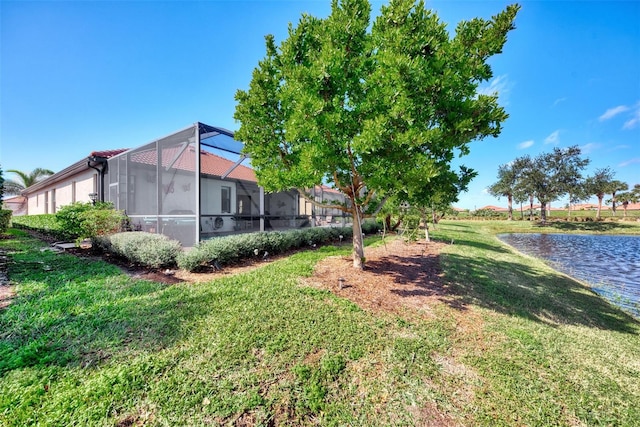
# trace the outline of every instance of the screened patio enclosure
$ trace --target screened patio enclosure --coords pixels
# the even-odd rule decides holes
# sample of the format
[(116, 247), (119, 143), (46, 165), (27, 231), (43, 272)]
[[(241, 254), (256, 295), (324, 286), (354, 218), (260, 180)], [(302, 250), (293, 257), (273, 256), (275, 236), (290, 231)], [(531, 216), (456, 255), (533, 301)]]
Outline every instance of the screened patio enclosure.
[[(234, 140), (232, 131), (196, 122), (187, 128), (138, 148), (129, 150), (109, 159), (105, 179), (108, 184), (105, 199), (127, 214), (134, 229), (144, 231), (163, 234), (180, 242), (185, 247), (190, 247), (202, 240), (223, 235), (258, 231), (281, 230), (327, 224), (326, 217), (331, 218), (331, 223), (336, 223), (341, 214), (317, 210), (295, 191), (266, 194), (257, 184), (254, 172), (250, 167), (243, 165), (249, 161), (241, 154), (242, 143)], [(324, 223), (318, 220), (324, 216)]]

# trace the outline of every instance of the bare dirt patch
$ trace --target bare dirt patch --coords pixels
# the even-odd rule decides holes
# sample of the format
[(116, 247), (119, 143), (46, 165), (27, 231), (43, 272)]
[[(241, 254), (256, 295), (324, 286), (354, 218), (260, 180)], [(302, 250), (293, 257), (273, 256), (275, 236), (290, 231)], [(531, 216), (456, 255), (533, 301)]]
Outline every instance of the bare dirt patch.
[(461, 303), (455, 298), (455, 291), (450, 284), (443, 280), (443, 273), (440, 266), (440, 253), (445, 244), (438, 242), (428, 242), (406, 243), (400, 239), (390, 240), (387, 244), (365, 250), (366, 262), (364, 270), (353, 269), (351, 256), (329, 257), (317, 263), (313, 276), (304, 282), (309, 285), (329, 290), (338, 295), (350, 300), (362, 308), (376, 312), (385, 311), (397, 314), (404, 313), (408, 310), (431, 316), (434, 305), (443, 303), (462, 309)]

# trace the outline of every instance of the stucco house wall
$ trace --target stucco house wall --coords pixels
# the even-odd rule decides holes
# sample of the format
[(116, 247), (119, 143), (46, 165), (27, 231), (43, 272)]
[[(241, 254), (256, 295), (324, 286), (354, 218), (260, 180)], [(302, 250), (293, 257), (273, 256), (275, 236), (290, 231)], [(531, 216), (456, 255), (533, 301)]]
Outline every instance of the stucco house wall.
[(92, 170), (85, 170), (70, 175), (59, 181), (55, 180), (49, 181), (47, 179), (45, 184), (39, 188), (33, 189), (34, 185), (25, 193), (27, 200), (27, 211), (28, 215), (48, 214), (56, 213), (61, 207), (76, 202), (91, 202), (89, 194), (97, 192), (97, 172)]

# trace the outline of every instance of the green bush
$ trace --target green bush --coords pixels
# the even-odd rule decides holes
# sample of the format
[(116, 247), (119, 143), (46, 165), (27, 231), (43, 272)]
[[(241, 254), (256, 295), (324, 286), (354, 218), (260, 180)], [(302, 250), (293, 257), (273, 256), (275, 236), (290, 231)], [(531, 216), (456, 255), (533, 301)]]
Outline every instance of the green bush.
[(114, 210), (111, 203), (98, 202), (97, 204), (77, 202), (62, 207), (55, 215), (56, 219), (59, 223), (61, 228), (69, 238), (73, 238), (79, 240), (107, 234), (112, 234), (121, 230), (122, 224), (126, 218), (122, 212)]
[(11, 225), (15, 228), (40, 232), (54, 237), (61, 240), (70, 238), (73, 236), (68, 235), (57, 220), (55, 214), (43, 214), (37, 215), (14, 216), (11, 221)]
[(98, 248), (124, 258), (131, 262), (153, 268), (157, 268), (175, 265), (177, 256), (182, 250), (180, 243), (163, 235), (144, 232), (123, 232), (110, 235), (97, 236), (92, 239), (93, 245)]
[(186, 270), (193, 271), (208, 265), (218, 268), (246, 258), (255, 258), (284, 253), (288, 250), (322, 245), (334, 241), (350, 239), (353, 231), (349, 228), (307, 228), (303, 229), (280, 232), (263, 232), (220, 237), (201, 242), (188, 252), (183, 252), (178, 255), (177, 262), (179, 267)]
[(0, 233), (2, 233), (6, 231), (9, 227), (10, 221), (11, 223), (12, 211), (10, 210), (0, 210)]
[(364, 220), (361, 226), (362, 232), (366, 235), (372, 235), (376, 234), (383, 229), (383, 225), (381, 221), (371, 220)]

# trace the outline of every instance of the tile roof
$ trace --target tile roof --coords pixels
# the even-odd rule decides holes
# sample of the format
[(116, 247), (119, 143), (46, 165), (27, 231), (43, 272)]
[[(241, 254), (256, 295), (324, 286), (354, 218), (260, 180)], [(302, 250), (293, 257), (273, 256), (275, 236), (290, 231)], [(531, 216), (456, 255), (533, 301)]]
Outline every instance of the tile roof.
[[(183, 150), (180, 146), (173, 146), (163, 149), (161, 154), (162, 160), (162, 166), (166, 168), (173, 168), (191, 172), (195, 171), (195, 147), (189, 147)], [(236, 163), (232, 161), (201, 149), (201, 174), (210, 175), (220, 177), (229, 171)], [(227, 176), (227, 178), (236, 179), (253, 182), (257, 182), (255, 172), (251, 168), (241, 165), (237, 165)], [(130, 159), (135, 162), (151, 165), (157, 164), (157, 150), (143, 150), (145, 151), (133, 152)]]
[(509, 209), (491, 205), (487, 205), (478, 209), (479, 210), (490, 210), (498, 212), (504, 212), (509, 211), (507, 210)]
[(124, 148), (122, 149), (105, 150), (101, 151), (94, 151), (90, 153), (89, 157), (98, 157), (109, 158), (122, 153), (129, 150), (130, 149)]

